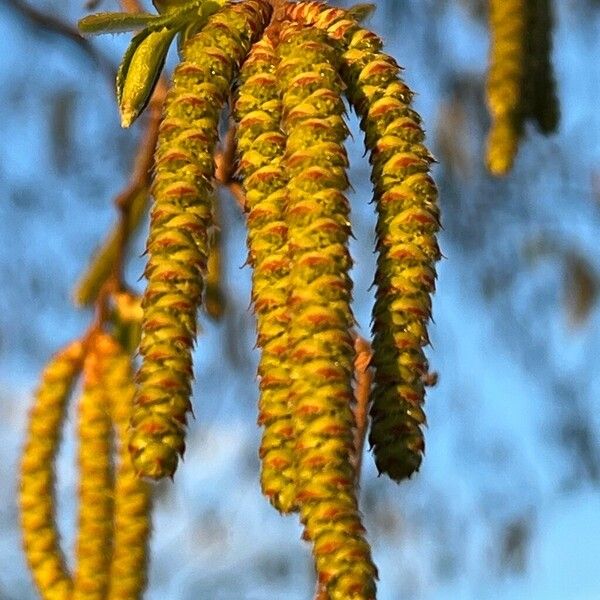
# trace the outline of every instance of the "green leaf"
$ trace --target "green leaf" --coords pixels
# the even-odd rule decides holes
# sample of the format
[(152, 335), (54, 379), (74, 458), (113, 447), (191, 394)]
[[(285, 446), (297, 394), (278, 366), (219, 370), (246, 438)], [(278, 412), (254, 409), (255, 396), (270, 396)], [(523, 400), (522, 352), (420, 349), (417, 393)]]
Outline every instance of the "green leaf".
[(142, 27), (151, 26), (157, 27), (163, 24), (165, 20), (165, 16), (146, 13), (129, 14), (120, 12), (113, 12), (109, 13), (101, 13), (88, 16), (80, 20), (78, 24), (79, 29), (82, 33), (95, 35), (106, 33), (121, 33), (131, 31)]
[[(129, 127), (145, 108), (151, 96), (164, 65), (167, 54), (172, 41), (177, 31), (173, 29), (163, 28), (158, 31), (145, 30), (133, 39), (119, 70), (117, 81), (117, 94), (123, 127)], [(133, 52), (129, 52), (132, 45), (134, 47)]]
[(121, 106), (123, 89), (128, 70), (133, 57), (140, 44), (146, 39), (151, 32), (149, 29), (143, 29), (140, 33), (133, 37), (125, 52), (122, 60), (117, 71), (116, 84), (117, 101), (119, 106)]

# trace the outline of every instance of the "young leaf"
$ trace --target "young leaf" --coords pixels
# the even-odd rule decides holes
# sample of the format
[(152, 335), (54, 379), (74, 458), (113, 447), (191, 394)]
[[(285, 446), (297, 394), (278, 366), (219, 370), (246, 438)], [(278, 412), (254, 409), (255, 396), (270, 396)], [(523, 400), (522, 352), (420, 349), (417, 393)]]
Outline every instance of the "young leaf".
[[(120, 67), (117, 79), (117, 94), (123, 128), (129, 127), (145, 108), (151, 96), (164, 64), (169, 47), (176, 33), (174, 29), (164, 28), (158, 31), (149, 32), (145, 30), (133, 39)], [(133, 46), (133, 52), (129, 51)]]
[(148, 13), (129, 14), (120, 12), (109, 12), (90, 15), (82, 19), (78, 23), (78, 27), (81, 33), (91, 35), (95, 35), (107, 33), (122, 33), (153, 25), (156, 27), (164, 24), (167, 20), (164, 16)]

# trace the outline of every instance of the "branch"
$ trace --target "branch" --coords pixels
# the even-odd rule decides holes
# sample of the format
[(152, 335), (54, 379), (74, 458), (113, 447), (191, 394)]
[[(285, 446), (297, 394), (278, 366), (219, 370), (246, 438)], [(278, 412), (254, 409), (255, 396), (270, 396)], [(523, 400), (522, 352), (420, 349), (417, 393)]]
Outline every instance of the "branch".
[(123, 12), (133, 13), (142, 12), (143, 8), (141, 4), (138, 0), (121, 0), (120, 2)]
[(115, 76), (115, 70), (110, 60), (97, 51), (90, 42), (79, 34), (78, 30), (54, 16), (38, 10), (22, 0), (5, 0), (6, 4), (11, 8), (31, 25), (40, 30), (47, 33), (56, 35), (69, 42), (75, 45), (108, 77), (113, 81)]
[(146, 130), (140, 142), (134, 162), (132, 173), (128, 185), (115, 199), (115, 204), (120, 215), (119, 224), (120, 246), (121, 250), (115, 263), (113, 277), (118, 282), (122, 281), (124, 256), (130, 232), (130, 215), (133, 202), (140, 192), (150, 187), (152, 177), (151, 173), (154, 161), (154, 153), (157, 141), (163, 106), (167, 92), (167, 84), (165, 78), (161, 77), (152, 95), (148, 108), (148, 120)]
[(236, 129), (234, 124), (230, 122), (229, 127), (223, 141), (222, 148), (215, 153), (214, 162), (215, 160), (215, 180), (228, 189), (242, 210), (245, 211), (246, 199), (242, 186), (233, 179), (235, 152), (235, 137)]
[[(127, 246), (135, 227), (132, 221), (132, 207), (142, 192), (150, 187), (152, 176), (152, 169), (154, 162), (154, 155), (162, 114), (162, 109), (167, 93), (168, 86), (165, 77), (161, 76), (154, 90), (148, 106), (148, 118), (145, 132), (139, 144), (129, 181), (125, 188), (117, 195), (114, 202), (119, 214), (117, 225), (106, 243), (116, 245), (109, 274), (101, 272), (101, 276), (106, 275), (96, 299), (95, 308), (96, 316), (95, 320), (97, 324), (103, 323), (108, 315), (110, 299), (125, 289), (123, 274)], [(141, 4), (136, 0), (122, 0), (121, 4), (124, 11), (129, 12), (140, 12)], [(95, 261), (87, 272), (93, 272)], [(81, 292), (81, 285), (77, 291)]]

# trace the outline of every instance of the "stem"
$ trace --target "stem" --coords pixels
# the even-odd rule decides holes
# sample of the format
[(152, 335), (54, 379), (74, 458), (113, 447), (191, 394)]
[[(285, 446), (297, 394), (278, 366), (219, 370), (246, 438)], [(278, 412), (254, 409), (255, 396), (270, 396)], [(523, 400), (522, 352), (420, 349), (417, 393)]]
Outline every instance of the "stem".
[(354, 342), (356, 354), (354, 365), (356, 382), (355, 389), (355, 418), (356, 422), (355, 439), (355, 456), (354, 454), (356, 486), (359, 485), (362, 463), (362, 459), (369, 421), (368, 416), (370, 401), (370, 391), (372, 386), (373, 376), (373, 371), (370, 365), (372, 354), (371, 344), (364, 338), (357, 334)]
[(245, 194), (241, 185), (233, 180), (234, 170), (234, 164), (236, 145), (236, 126), (231, 120), (228, 129), (226, 133), (222, 144), (222, 148), (215, 153), (215, 180), (220, 184), (227, 188), (243, 211), (245, 211), (246, 199)]
[[(168, 88), (166, 80), (163, 75), (159, 80), (149, 102), (148, 111), (148, 118), (146, 128), (138, 147), (129, 181), (124, 189), (116, 196), (114, 203), (119, 215), (116, 227), (118, 243), (118, 248), (112, 268), (111, 274), (102, 286), (95, 304), (95, 326), (100, 327), (108, 317), (111, 297), (125, 288), (123, 273), (127, 247), (131, 233), (129, 222), (132, 203), (142, 190), (149, 188), (152, 177), (152, 169), (154, 162), (154, 152), (157, 141), (163, 106)], [(142, 11), (141, 4), (136, 0), (122, 0), (121, 4), (124, 11), (133, 13)]]
[(111, 81), (111, 85), (114, 80), (115, 70), (110, 60), (96, 49), (87, 39), (82, 37), (76, 28), (54, 16), (41, 11), (25, 2), (21, 0), (6, 0), (6, 3), (16, 12), (29, 22), (33, 26), (40, 29), (45, 32), (55, 34), (77, 46), (90, 59), (94, 62), (106, 77)]

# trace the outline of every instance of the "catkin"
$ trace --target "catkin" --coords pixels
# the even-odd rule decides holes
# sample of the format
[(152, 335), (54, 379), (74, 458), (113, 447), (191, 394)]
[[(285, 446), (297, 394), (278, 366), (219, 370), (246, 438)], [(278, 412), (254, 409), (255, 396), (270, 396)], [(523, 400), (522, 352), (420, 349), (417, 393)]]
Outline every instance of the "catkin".
[(54, 471), (54, 462), (60, 441), (60, 431), (65, 415), (68, 398), (81, 369), (84, 355), (84, 344), (76, 340), (53, 357), (44, 369), (35, 397), (35, 402), (30, 412), (25, 446), (21, 463), (19, 494), (19, 505), (24, 551), (38, 592), (43, 600), (70, 600), (72, 592), (72, 581), (59, 545), (59, 537), (55, 522)]
[(259, 412), (258, 423), (264, 427), (259, 454), (261, 459), (261, 486), (263, 492), (277, 510), (286, 514), (296, 509), (295, 494), (294, 433), (289, 403), (290, 371), (288, 351), (288, 335), (289, 315), (287, 305), (289, 289), (289, 263), (285, 217), (287, 177), (282, 162), (285, 149), (285, 137), (281, 130), (281, 94), (277, 82), (276, 69), (279, 61), (271, 38), (267, 36), (255, 44), (241, 70), (239, 91), (235, 109), (238, 122), (239, 173), (242, 177), (246, 198), (249, 262), (253, 268), (252, 283), (252, 298), (257, 320), (257, 344), (262, 350), (258, 368), (259, 380)]
[(112, 561), (110, 569), (109, 600), (136, 600), (141, 597), (146, 584), (151, 500), (150, 489), (147, 483), (137, 478), (128, 449), (128, 431), (135, 390), (130, 356), (114, 340), (106, 339), (107, 364), (104, 379), (104, 386), (109, 399), (109, 405), (116, 435), (117, 459), (114, 488), (114, 525)]
[(343, 44), (342, 75), (347, 87), (347, 96), (360, 118), (367, 146), (371, 153), (372, 173), (378, 216), (376, 229), (378, 258), (375, 280), (376, 298), (373, 315), (373, 363), (375, 371), (372, 399), (370, 440), (378, 469), (397, 481), (410, 476), (421, 464), (425, 444), (421, 427), (425, 424), (423, 375), (429, 370), (422, 348), (428, 344), (427, 325), (431, 312), (431, 295), (435, 284), (435, 261), (441, 258), (435, 235), (439, 229), (436, 187), (429, 173), (432, 157), (423, 144), (424, 136), (418, 115), (410, 107), (412, 93), (399, 77), (399, 68), (393, 59), (381, 51), (382, 43), (376, 35), (362, 28), (343, 10), (328, 7), (320, 2), (302, 2), (288, 9), (289, 16), (325, 30)]
[(527, 22), (526, 4), (529, 0), (489, 0), (490, 46), (489, 68), (486, 85), (487, 100), (492, 122), (487, 142), (486, 162), (491, 173), (495, 175), (504, 175), (511, 169), (522, 133), (526, 94), (525, 83), (527, 64), (526, 30)]
[(112, 340), (107, 334), (96, 332), (87, 339), (87, 351), (83, 368), (83, 387), (78, 409), (78, 426), (79, 494), (78, 527), (76, 543), (76, 564), (73, 577), (73, 600), (104, 600), (107, 594), (112, 550), (113, 512), (112, 425), (106, 386), (106, 371), (111, 352)]
[(238, 67), (252, 43), (263, 30), (270, 15), (271, 7), (265, 0), (249, 0), (239, 4), (230, 4), (212, 16), (203, 30), (184, 44), (182, 61), (175, 70), (160, 129), (156, 157), (156, 170), (153, 185), (154, 202), (147, 248), (149, 258), (145, 272), (148, 282), (143, 301), (144, 312), (140, 350), (142, 364), (137, 376), (138, 388), (131, 423), (133, 430), (129, 444), (134, 466), (140, 476), (157, 479), (175, 474), (179, 456), (185, 451), (184, 434), (190, 403), (192, 372), (192, 352), (196, 331), (196, 315), (203, 291), (203, 276), (206, 270), (213, 189), (214, 161), (213, 156), (218, 134), (219, 117)]
[(342, 83), (337, 72), (339, 57), (322, 32), (289, 22), (282, 27), (278, 53), (281, 59), (276, 76), (283, 92), (283, 127), (287, 140), (283, 164), (289, 177), (286, 215), (291, 266), (288, 304), (290, 312), (289, 349), (291, 364), (291, 402), (296, 440), (297, 498), (306, 538), (312, 542), (318, 578), (332, 600), (374, 598), (376, 573), (358, 510), (352, 462), (354, 426), (352, 380), (354, 350), (349, 330), (354, 322), (350, 307), (352, 283), (348, 274), (352, 263), (347, 246), (350, 229), (348, 218), (349, 208), (343, 192), (348, 186), (346, 171), (347, 159), (343, 144), (348, 132), (343, 118)]

